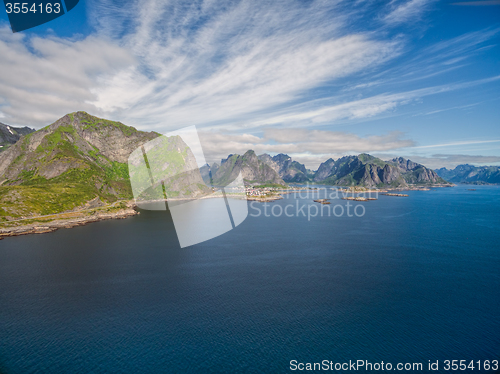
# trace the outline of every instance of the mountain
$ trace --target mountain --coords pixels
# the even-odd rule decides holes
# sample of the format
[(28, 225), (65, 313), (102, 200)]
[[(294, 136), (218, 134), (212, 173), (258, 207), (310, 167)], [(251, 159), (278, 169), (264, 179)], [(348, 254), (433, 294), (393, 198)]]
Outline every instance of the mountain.
[[(0, 220), (35, 215), (43, 215), (81, 209), (89, 204), (102, 205), (121, 199), (129, 199), (133, 197), (129, 178), (128, 161), (129, 155), (144, 144), (154, 139), (161, 139), (156, 132), (142, 132), (118, 122), (97, 118), (82, 111), (66, 115), (47, 127), (21, 137), (19, 141), (0, 154)], [(182, 169), (179, 165), (191, 163), (192, 154), (179, 137), (172, 137), (163, 142), (165, 147), (173, 151), (175, 158), (170, 164)], [(185, 188), (175, 181), (175, 188)], [(204, 183), (199, 175), (197, 182)]]
[(28, 127), (19, 128), (10, 126), (0, 123), (0, 151), (6, 150), (10, 145), (15, 143), (19, 140), (21, 136), (26, 135), (35, 131), (35, 130)]
[[(248, 151), (244, 156), (230, 155), (226, 159), (222, 159), (220, 167), (216, 164), (210, 166), (206, 165), (202, 171), (205, 181), (209, 181), (209, 172), (211, 171), (215, 184), (223, 185), (233, 180), (241, 169), (247, 183), (258, 184), (273, 183), (280, 184), (297, 182), (301, 183), (312, 181), (316, 183), (349, 186), (382, 187), (405, 187), (412, 185), (446, 184), (447, 182), (433, 171), (422, 165), (400, 157), (385, 161), (367, 154), (361, 154), (357, 156), (346, 156), (336, 160), (331, 158), (322, 163), (316, 172), (312, 172), (306, 169), (304, 165), (292, 160), (290, 156), (283, 154), (272, 156), (265, 154), (255, 157), (254, 151)], [(269, 169), (263, 169), (264, 164)]]
[(274, 184), (287, 185), (284, 181), (274, 169), (258, 158), (253, 150), (249, 150), (243, 155), (229, 155), (227, 159), (221, 160), (221, 165), (215, 173), (212, 173), (214, 185), (224, 186), (232, 182), (238, 175), (241, 171), (245, 184)]
[(382, 160), (366, 154), (362, 154), (358, 156), (346, 156), (334, 161), (330, 159), (320, 165), (313, 180), (318, 183), (350, 186), (357, 185), (371, 187), (388, 185), (394, 187), (406, 186), (407, 185), (396, 165), (382, 161)]
[(199, 169), (204, 182), (208, 185), (211, 185), (212, 183), (213, 178), (215, 175), (220, 166), (216, 163), (214, 163), (210, 166), (208, 163)]
[(331, 158), (320, 165), (314, 176), (314, 182), (319, 183), (349, 186), (356, 185), (368, 187), (405, 187), (409, 184), (419, 184), (423, 185), (428, 184), (447, 183), (434, 172), (424, 166), (405, 159), (401, 157), (389, 161), (385, 161), (367, 154), (361, 154), (357, 156), (345, 156), (335, 161)]
[(279, 154), (272, 157), (267, 154), (263, 154), (259, 156), (258, 155), (258, 159), (264, 162), (277, 172), (280, 177), (287, 183), (292, 183), (294, 182), (301, 183), (309, 181), (306, 168), (304, 165), (292, 160), (291, 157), (285, 154)]
[(321, 182), (323, 181), (334, 174), (337, 168), (335, 161), (331, 158), (329, 158), (329, 159), (322, 163), (320, 165), (318, 169), (315, 173), (313, 177), (313, 181), (316, 182)]
[(478, 167), (471, 165), (465, 164), (463, 165), (459, 165), (454, 169), (448, 169), (444, 168), (436, 169), (435, 172), (440, 176), (445, 179), (455, 183), (487, 184), (500, 184), (500, 166), (484, 166)]
[(404, 178), (407, 183), (412, 184), (440, 184), (449, 183), (445, 179), (440, 177), (436, 172), (422, 165), (400, 157), (391, 160), (392, 163), (396, 164), (401, 171)]

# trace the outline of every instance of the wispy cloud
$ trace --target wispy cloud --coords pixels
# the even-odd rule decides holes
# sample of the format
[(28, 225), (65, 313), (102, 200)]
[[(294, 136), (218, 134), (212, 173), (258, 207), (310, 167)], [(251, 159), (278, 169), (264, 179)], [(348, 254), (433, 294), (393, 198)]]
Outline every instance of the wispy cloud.
[(423, 114), (426, 115), (430, 115), (446, 111), (458, 109), (463, 109), (473, 107), (478, 105), (482, 103), (474, 103), (472, 104), (457, 106), (446, 108), (435, 110), (425, 113)]
[[(229, 131), (256, 133), (264, 127), (319, 127), (397, 114), (400, 107), (418, 102), (425, 96), (443, 93), (493, 81), (496, 77), (468, 82), (437, 85), (428, 78), (456, 69), (500, 31), (487, 29), (438, 43), (426, 49), (416, 57), (391, 67), (390, 62), (406, 53), (406, 37), (392, 36), (384, 30), (367, 29), (364, 22), (354, 22), (364, 17), (379, 17), (367, 11), (363, 1), (353, 4), (342, 0), (305, 2), (280, 0), (273, 2), (260, 0), (216, 1), (147, 0), (143, 1), (92, 0), (89, 7), (97, 32), (84, 39), (72, 40), (50, 37), (29, 37), (11, 33), (7, 28), (0, 29), (0, 52), (4, 57), (0, 63), (0, 111), (5, 117), (4, 121), (14, 125), (41, 126), (70, 111), (83, 110), (142, 128), (165, 132), (189, 125)], [(431, 6), (432, 0), (391, 1), (386, 18), (387, 22), (394, 22), (421, 14)], [(410, 87), (407, 83), (415, 81), (420, 85)]]
[(309, 101), (277, 111), (272, 114), (267, 113), (263, 116), (256, 115), (253, 120), (220, 126), (231, 130), (238, 128), (252, 128), (271, 125), (288, 127), (286, 128), (330, 125), (347, 120), (359, 120), (368, 119), (377, 115), (394, 111), (398, 106), (405, 105), (425, 97), (472, 87), (493, 82), (500, 80), (500, 76), (465, 82), (430, 87), (414, 90), (395, 93), (386, 93), (356, 100), (350, 100), (337, 104), (331, 105), (332, 98)]
[(478, 166), (495, 165), (500, 165), (500, 156), (467, 155), (461, 154), (434, 154), (430, 156), (406, 156), (411, 160), (422, 164), (430, 168), (435, 169), (444, 167), (450, 169), (452, 169), (461, 164), (469, 164)]
[(398, 1), (392, 0), (393, 8), (384, 18), (384, 21), (390, 24), (400, 24), (411, 20), (420, 19), (421, 15), (428, 9), (433, 0), (416, 0)]
[(114, 73), (134, 63), (134, 57), (126, 50), (111, 42), (94, 37), (89, 37), (83, 40), (67, 40), (54, 37), (46, 38), (34, 37), (30, 39), (23, 34), (13, 34), (9, 28), (0, 26), (0, 95), (3, 99), (0, 103), (0, 109), (7, 123), (18, 125), (36, 125), (49, 123), (59, 116), (75, 110), (96, 110), (94, 106), (84, 103), (94, 99), (91, 89), (100, 75), (108, 73)]
[(432, 148), (436, 148), (452, 146), (458, 146), (476, 144), (493, 143), (500, 142), (500, 139), (497, 139), (493, 140), (484, 140), (478, 141), (480, 140), (474, 141), (475, 140), (469, 141), (462, 141), (450, 143), (436, 144), (431, 145), (419, 146), (413, 147), (416, 149)]
[[(177, 126), (235, 120), (259, 112), (302, 100), (309, 91), (329, 81), (348, 76), (368, 67), (379, 65), (398, 54), (398, 43), (388, 40), (380, 40), (370, 33), (345, 30), (346, 10), (337, 6), (339, 2), (316, 2), (307, 4), (296, 2), (268, 2), (242, 1), (226, 3), (224, 12), (219, 3), (204, 2), (202, 8), (185, 6), (174, 3), (175, 12), (171, 14), (172, 6), (159, 7), (156, 2), (141, 4), (141, 8), (154, 8), (155, 12), (142, 14), (132, 34), (126, 40), (127, 48), (139, 55), (148, 68), (149, 76), (145, 75), (141, 66), (121, 77), (113, 76), (104, 81), (96, 91), (98, 98), (92, 104), (103, 110), (120, 109), (133, 123), (148, 117), (149, 125), (161, 123), (168, 117), (170, 124)], [(147, 86), (145, 82), (153, 82), (139, 97), (135, 93)], [(182, 25), (175, 24), (177, 19), (183, 19)]]
[[(46, 54), (43, 49), (30, 53), (32, 44), (41, 43), (41, 38), (18, 40), (6, 31), (1, 36), (3, 43), (16, 50), (22, 50), (22, 57), (15, 53), (8, 63), (37, 72), (42, 85), (46, 87), (45, 98), (37, 97), (40, 106), (51, 99), (57, 103), (58, 111), (50, 107), (42, 114), (35, 105), (25, 111), (17, 104), (15, 91), (18, 85), (20, 97), (30, 89), (22, 86), (20, 76), (13, 75), (14, 82), (1, 81), (13, 91), (6, 95), (7, 103), (0, 108), (13, 124), (26, 124), (29, 116), (35, 125), (49, 118), (47, 114), (75, 108), (69, 97), (78, 97), (79, 108), (113, 116), (134, 125), (165, 130), (181, 126), (231, 120), (301, 101), (313, 90), (328, 82), (379, 66), (399, 54), (399, 42), (378, 36), (371, 31), (346, 26), (346, 18), (354, 19), (362, 7), (340, 7), (341, 1), (315, 2), (310, 3), (283, 1), (203, 1), (195, 2), (150, 0), (120, 4), (115, 1), (92, 2), (92, 18), (98, 30), (96, 35), (80, 41), (52, 40), (52, 54)], [(100, 71), (79, 67), (82, 61), (89, 61), (101, 67)], [(60, 57), (66, 54), (77, 62), (75, 69)], [(96, 43), (95, 53), (81, 48)], [(116, 62), (110, 61), (106, 53), (116, 56)], [(15, 113), (26, 112), (23, 118)]]
[(500, 32), (500, 28), (491, 28), (470, 32), (432, 45), (421, 52), (425, 55), (434, 56), (435, 60), (446, 58), (453, 58), (458, 55), (476, 50), (481, 44), (492, 39), (494, 37)]
[(500, 0), (479, 0), (475, 1), (464, 1), (451, 3), (452, 5), (467, 6), (483, 6), (500, 5)]

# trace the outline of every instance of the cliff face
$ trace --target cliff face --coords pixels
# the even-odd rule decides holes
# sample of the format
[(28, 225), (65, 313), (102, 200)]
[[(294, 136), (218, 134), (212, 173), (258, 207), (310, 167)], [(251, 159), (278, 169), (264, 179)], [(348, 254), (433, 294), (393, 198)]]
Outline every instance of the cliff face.
[(314, 177), (314, 181), (319, 183), (341, 185), (348, 186), (353, 185), (357, 186), (376, 187), (376, 186), (405, 187), (409, 184), (426, 184), (447, 183), (434, 172), (421, 165), (400, 157), (387, 162), (367, 154), (361, 154), (357, 156), (345, 156), (335, 161), (330, 159), (320, 165)]
[(243, 155), (231, 155), (226, 159), (222, 161), (221, 165), (215, 174), (212, 174), (214, 180), (214, 184), (220, 186), (224, 186), (232, 182), (238, 175), (241, 171), (244, 180), (246, 184), (263, 184), (268, 183), (285, 185), (286, 184), (276, 171), (266, 163), (260, 160), (259, 159), (253, 150), (249, 150)]
[(400, 157), (391, 160), (391, 162), (398, 166), (401, 171), (403, 176), (407, 183), (414, 184), (438, 184), (447, 183), (447, 181), (439, 176), (436, 172), (431, 169), (429, 169), (422, 165)]
[(416, 169), (422, 165), (416, 163), (411, 161), (411, 160), (404, 159), (403, 157), (400, 157), (390, 160), (395, 164), (402, 170), (408, 172), (406, 171), (411, 171)]
[(465, 164), (463, 165), (459, 165), (454, 169), (449, 169), (443, 168), (435, 170), (438, 175), (445, 179), (455, 183), (489, 184), (500, 184), (500, 166), (484, 166), (478, 167), (471, 165)]
[(262, 161), (268, 165), (274, 170), (278, 173), (278, 174), (285, 182), (290, 183), (294, 182), (299, 183), (308, 181), (307, 171), (304, 165), (292, 160), (291, 157), (285, 154), (279, 154), (272, 157), (267, 154), (263, 154), (257, 157)]
[(313, 178), (314, 182), (321, 182), (323, 181), (330, 176), (334, 174), (335, 161), (331, 158), (326, 161), (320, 164), (320, 165)]
[(0, 152), (6, 150), (10, 145), (15, 143), (19, 140), (21, 136), (26, 135), (35, 131), (35, 130), (28, 127), (19, 128), (10, 126), (0, 123)]
[[(133, 197), (129, 178), (128, 161), (129, 155), (140, 146), (160, 136), (153, 132), (143, 132), (116, 122), (98, 118), (83, 112), (76, 112), (65, 116), (45, 128), (21, 137), (19, 141), (0, 154), (0, 220), (40, 214), (49, 214), (83, 208), (92, 200), (96, 205), (112, 202), (118, 199), (129, 199)], [(172, 141), (172, 146), (181, 159), (177, 162), (189, 162), (186, 158), (182, 159), (177, 150), (183, 148), (181, 143)], [(176, 183), (171, 188), (184, 188)], [(200, 176), (199, 181), (203, 183)]]

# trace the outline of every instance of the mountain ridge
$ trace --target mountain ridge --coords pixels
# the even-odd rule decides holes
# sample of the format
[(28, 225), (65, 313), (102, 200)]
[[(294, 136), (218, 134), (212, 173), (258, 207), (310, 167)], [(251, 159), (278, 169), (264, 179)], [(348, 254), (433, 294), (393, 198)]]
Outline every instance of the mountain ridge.
[(457, 165), (454, 169), (440, 168), (434, 170), (437, 174), (453, 183), (485, 184), (500, 184), (500, 166), (475, 166), (467, 164)]
[(258, 156), (260, 160), (265, 162), (269, 165), (288, 183), (299, 183), (314, 182), (312, 183), (346, 186), (385, 187), (403, 188), (414, 185), (449, 184), (432, 170), (422, 165), (407, 159), (399, 157), (386, 161), (368, 154), (363, 153), (358, 155), (345, 156), (335, 160), (331, 157), (319, 165), (318, 169), (314, 173), (307, 170), (304, 165), (292, 160), (290, 156), (283, 154), (272, 156), (265, 154)]
[(273, 184), (286, 185), (285, 181), (279, 176), (278, 172), (266, 163), (259, 159), (253, 150), (249, 150), (242, 155), (234, 154), (229, 155), (227, 159), (221, 159), (221, 165), (217, 168), (216, 173), (212, 172), (213, 184), (217, 186), (223, 186), (228, 184), (235, 180), (241, 171), (244, 181), (246, 185), (255, 184)]
[(22, 128), (10, 126), (0, 122), (0, 152), (5, 150), (13, 144), (15, 144), (20, 138), (22, 136), (36, 131), (37, 130), (27, 127)]
[(274, 169), (284, 181), (288, 183), (299, 183), (308, 181), (307, 171), (306, 166), (294, 160), (289, 156), (280, 152), (280, 154), (273, 156), (266, 154), (259, 155), (258, 159), (264, 162)]
[(441, 178), (432, 170), (422, 165), (400, 157), (387, 161), (381, 159), (368, 154), (362, 154), (355, 156), (345, 156), (335, 160), (331, 158), (321, 164), (315, 174), (313, 180), (316, 183), (346, 186), (385, 187), (394, 187), (403, 188), (412, 185), (447, 184), (448, 182)]

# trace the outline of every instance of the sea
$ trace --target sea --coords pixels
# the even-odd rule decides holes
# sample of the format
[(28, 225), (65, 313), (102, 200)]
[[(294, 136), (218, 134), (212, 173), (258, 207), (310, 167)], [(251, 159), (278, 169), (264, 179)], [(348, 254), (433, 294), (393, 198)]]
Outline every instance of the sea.
[[(378, 195), (378, 200), (362, 202), (331, 199), (330, 212), (339, 204), (336, 214), (306, 214), (310, 206), (320, 207), (313, 196), (295, 193), (268, 204), (264, 215), (264, 203), (249, 202), (247, 219), (225, 234), (181, 249), (171, 214), (167, 211), (146, 211), (124, 220), (108, 220), (45, 234), (11, 237), (0, 241), (0, 374), (45, 373), (220, 373), (371, 372), (375, 371), (497, 373), (500, 348), (500, 186), (457, 185), (451, 188), (434, 188), (429, 191), (407, 191), (408, 197)], [(205, 215), (215, 198), (198, 202)], [(347, 204), (361, 207), (347, 215)], [(194, 232), (204, 224), (193, 218)]]

